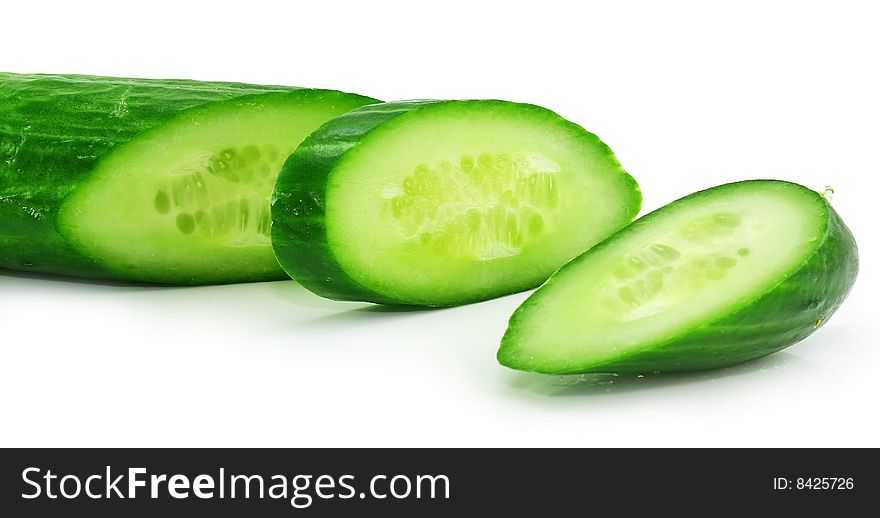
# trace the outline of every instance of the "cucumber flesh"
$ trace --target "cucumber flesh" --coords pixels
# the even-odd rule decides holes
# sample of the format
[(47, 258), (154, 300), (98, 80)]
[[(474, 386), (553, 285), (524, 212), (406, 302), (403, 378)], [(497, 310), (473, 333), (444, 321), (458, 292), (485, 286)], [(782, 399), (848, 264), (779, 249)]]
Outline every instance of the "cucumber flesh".
[(481, 300), (537, 286), (561, 264), (631, 220), (637, 214), (641, 199), (637, 185), (598, 138), (544, 108), (500, 101), (420, 101), (374, 105), (357, 109), (324, 125), (299, 146), (281, 171), (273, 201), (273, 244), (283, 268), (304, 286), (328, 298), (430, 306), (447, 306)]
[(149, 280), (168, 283), (225, 282), (241, 279), (258, 280), (284, 278), (271, 249), (269, 200), (276, 175), (296, 144), (328, 117), (324, 107), (294, 100), (296, 93), (281, 93), (250, 99), (229, 101), (194, 110), (121, 148), (97, 167), (88, 181), (69, 198), (60, 211), (59, 228), (72, 244), (89, 256), (99, 258), (114, 271), (134, 279), (149, 271)]
[(499, 362), (512, 368), (554, 374), (597, 372), (644, 372), (708, 368), (731, 364), (774, 352), (807, 336), (833, 313), (847, 295), (855, 279), (858, 261), (854, 239), (822, 196), (799, 185), (777, 181), (751, 181), (726, 185), (691, 195), (643, 217), (561, 268), (514, 313), (498, 354)]

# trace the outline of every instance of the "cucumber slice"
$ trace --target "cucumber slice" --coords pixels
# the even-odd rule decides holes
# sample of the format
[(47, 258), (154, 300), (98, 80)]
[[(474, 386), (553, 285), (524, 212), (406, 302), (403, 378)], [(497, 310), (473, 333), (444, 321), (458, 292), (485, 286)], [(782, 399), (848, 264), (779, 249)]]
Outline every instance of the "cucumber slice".
[(96, 77), (0, 74), (0, 267), (84, 276), (119, 278), (175, 284), (192, 284), (285, 279), (269, 243), (269, 200), (274, 180), (286, 157), (305, 136), (331, 117), (376, 100), (337, 91), (179, 80), (149, 80)]
[(857, 246), (849, 230), (822, 196), (800, 185), (780, 181), (760, 180), (727, 184), (687, 196), (645, 216), (565, 265), (514, 312), (498, 353), (499, 363), (512, 368), (549, 374), (681, 371), (720, 367), (767, 355), (803, 339), (828, 320), (850, 292), (858, 270)]
[(365, 106), (331, 120), (306, 139), (286, 162), (276, 184), (272, 208), (272, 243), (282, 267), (305, 287), (326, 298), (430, 306), (448, 306), (482, 300), (534, 287), (544, 281), (558, 266), (628, 222), (637, 214), (642, 199), (637, 184), (621, 167), (610, 150), (597, 137), (548, 110), (536, 106), (499, 101), (410, 101)]

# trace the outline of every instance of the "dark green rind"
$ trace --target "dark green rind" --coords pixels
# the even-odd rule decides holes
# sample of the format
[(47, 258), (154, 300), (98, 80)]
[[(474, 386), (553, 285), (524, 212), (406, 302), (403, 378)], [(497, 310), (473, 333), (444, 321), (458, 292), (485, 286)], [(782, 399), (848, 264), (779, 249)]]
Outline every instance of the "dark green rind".
[(386, 304), (398, 303), (364, 287), (346, 273), (336, 260), (328, 242), (325, 223), (325, 202), (329, 175), (348, 150), (358, 145), (371, 130), (389, 120), (435, 101), (402, 101), (370, 105), (355, 109), (327, 122), (303, 141), (285, 163), (277, 179), (272, 199), (272, 227), (271, 231), (273, 250), (283, 269), (300, 284), (320, 296), (335, 300), (364, 300)]
[[(445, 101), (431, 100), (413, 100), (377, 104), (360, 107), (328, 121), (300, 144), (283, 166), (276, 183), (272, 201), (272, 242), (276, 257), (287, 273), (304, 287), (325, 298), (344, 301), (364, 301), (382, 304), (445, 307), (475, 302), (491, 297), (481, 296), (435, 303), (404, 301), (386, 296), (362, 285), (341, 267), (327, 239), (325, 220), (325, 203), (330, 176), (337, 165), (349, 150), (363, 143), (375, 128), (399, 116)], [(641, 205), (640, 191), (634, 179), (621, 169), (634, 195), (632, 213), (627, 221), (637, 214)], [(617, 161), (610, 149), (596, 137), (570, 122), (554, 114), (561, 122), (572, 126), (594, 138), (596, 144), (602, 146), (610, 160)], [(547, 110), (533, 105), (521, 104), (524, 109)], [(464, 101), (471, 103), (483, 102), (492, 103), (498, 101)], [(519, 287), (516, 291), (532, 288), (532, 286)], [(509, 290), (493, 296), (509, 294)]]
[[(541, 288), (532, 294), (513, 314), (497, 355), (498, 363), (514, 369), (550, 374), (605, 373), (640, 373), (689, 371), (723, 367), (762, 357), (786, 348), (802, 340), (826, 323), (847, 297), (856, 279), (859, 264), (857, 245), (850, 231), (830, 204), (817, 193), (810, 191), (816, 198), (825, 214), (826, 225), (821, 242), (811, 256), (773, 287), (727, 315), (692, 329), (671, 340), (640, 350), (635, 350), (604, 362), (578, 366), (563, 370), (545, 369), (516, 353), (516, 331), (525, 312), (542, 297)], [(641, 218), (562, 267), (560, 271), (574, 267), (589, 254), (598, 253), (619, 237), (649, 222), (663, 212), (662, 208)], [(731, 188), (745, 183), (764, 182), (786, 183), (794, 188), (809, 190), (797, 184), (772, 180), (756, 180), (722, 185), (712, 189)], [(676, 201), (666, 207), (700, 196), (705, 190)], [(555, 282), (558, 277), (555, 273), (545, 285)]]
[(369, 103), (375, 99), (326, 90), (310, 90), (293, 87), (253, 85), (239, 83), (117, 78), (76, 75), (27, 75), (0, 73), (0, 268), (98, 278), (121, 278), (94, 260), (84, 256), (67, 243), (56, 227), (56, 216), (66, 197), (84, 181), (99, 162), (118, 147), (145, 132), (160, 127), (188, 109), (247, 96), (293, 92), (312, 92), (330, 95), (350, 95)]

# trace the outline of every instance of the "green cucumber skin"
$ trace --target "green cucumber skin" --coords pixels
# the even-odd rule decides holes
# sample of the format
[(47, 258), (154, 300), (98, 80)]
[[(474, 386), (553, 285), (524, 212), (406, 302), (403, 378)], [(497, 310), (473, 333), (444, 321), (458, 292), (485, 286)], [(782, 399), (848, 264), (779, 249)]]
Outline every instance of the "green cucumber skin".
[[(786, 348), (802, 340), (826, 323), (847, 297), (855, 281), (859, 267), (858, 250), (853, 235), (830, 204), (817, 193), (813, 193), (821, 202), (827, 222), (821, 243), (812, 255), (775, 286), (743, 307), (734, 309), (726, 315), (687, 331), (671, 340), (640, 350), (635, 350), (610, 360), (564, 371), (547, 371), (531, 368), (515, 356), (512, 344), (520, 318), (531, 304), (537, 303), (541, 296), (540, 289), (531, 295), (513, 314), (497, 355), (498, 362), (511, 368), (549, 374), (681, 372), (723, 367), (762, 357)], [(597, 253), (619, 236), (663, 213), (658, 209), (624, 228), (561, 268), (560, 271), (574, 266), (588, 254)], [(744, 182), (738, 182), (714, 188), (732, 188)], [(701, 195), (701, 191), (677, 201), (673, 204)], [(556, 282), (555, 273), (545, 284)], [(789, 184), (792, 188), (807, 189), (797, 184)], [(774, 180), (753, 180), (752, 182), (779, 182)]]
[(0, 268), (98, 278), (121, 278), (97, 262), (83, 255), (67, 243), (56, 227), (56, 217), (67, 196), (85, 181), (100, 161), (122, 144), (179, 116), (183, 111), (215, 102), (238, 99), (246, 103), (250, 96), (291, 93), (306, 95), (349, 95), (362, 98), (364, 103), (377, 102), (373, 99), (327, 90), (315, 90), (293, 87), (253, 85), (241, 83), (119, 78), (77, 75), (27, 75), (0, 73)]
[(300, 284), (320, 296), (334, 300), (369, 301), (384, 304), (399, 304), (362, 286), (345, 272), (335, 259), (327, 239), (325, 220), (325, 202), (327, 195), (328, 175), (348, 150), (357, 145), (370, 130), (389, 120), (427, 104), (437, 101), (402, 101), (371, 105), (356, 109), (330, 120), (303, 141), (285, 163), (277, 180), (272, 198), (272, 226), (271, 233), (274, 252), (284, 270)]

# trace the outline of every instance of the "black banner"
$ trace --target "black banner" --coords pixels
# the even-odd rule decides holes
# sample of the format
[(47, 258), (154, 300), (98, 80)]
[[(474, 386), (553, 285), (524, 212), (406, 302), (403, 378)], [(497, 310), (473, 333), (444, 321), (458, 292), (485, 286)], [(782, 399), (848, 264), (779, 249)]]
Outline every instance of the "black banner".
[(872, 514), (879, 488), (877, 450), (827, 449), (386, 449), (62, 449), (7, 449), (2, 452), (2, 508), (5, 516), (59, 516), (73, 513), (91, 516), (192, 516), (196, 513), (245, 516), (345, 516), (360, 513), (379, 513), (383, 516), (465, 516), (484, 510), (518, 516), (565, 512), (613, 512), (626, 516), (639, 512), (671, 512), (683, 515), (738, 511), (765, 514), (775, 510), (788, 513), (798, 510), (849, 515), (848, 509)]

